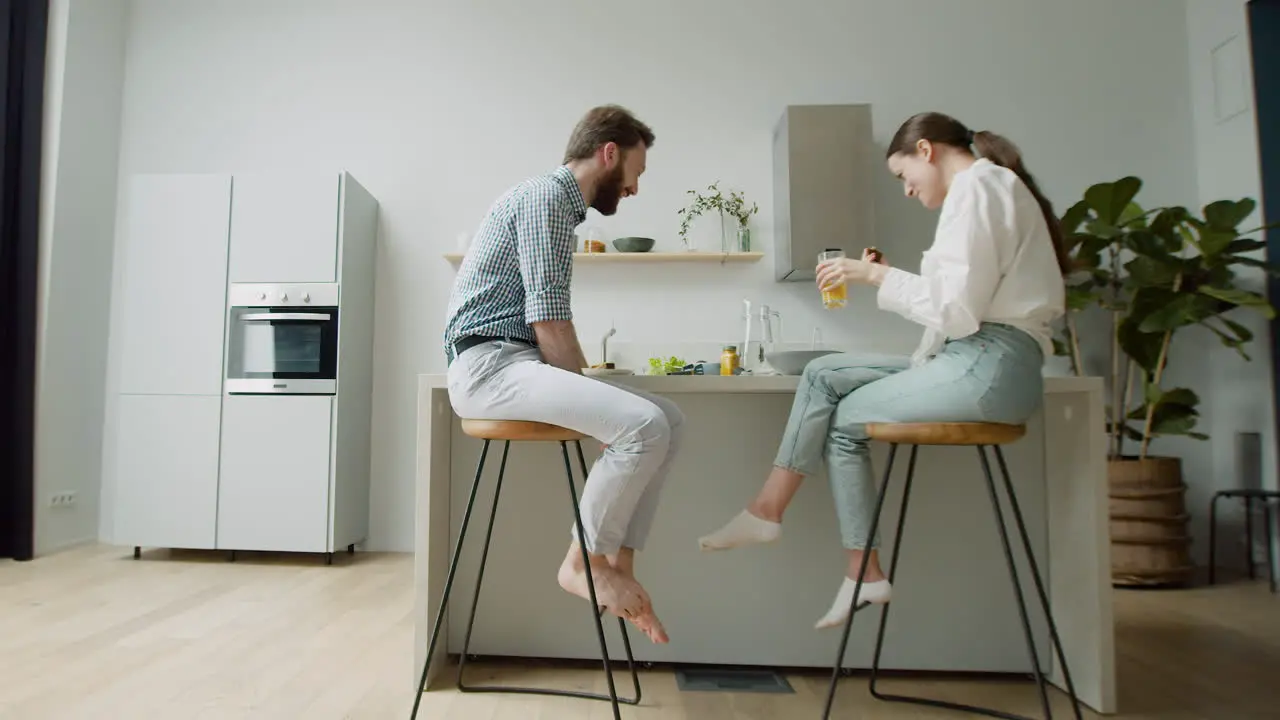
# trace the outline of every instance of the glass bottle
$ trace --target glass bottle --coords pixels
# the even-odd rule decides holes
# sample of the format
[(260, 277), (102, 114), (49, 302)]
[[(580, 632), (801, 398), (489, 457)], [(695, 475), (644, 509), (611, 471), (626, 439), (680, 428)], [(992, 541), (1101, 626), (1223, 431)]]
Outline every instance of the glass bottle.
[(735, 375), (740, 363), (737, 346), (733, 345), (728, 345), (723, 349), (720, 361), (720, 375), (725, 376)]

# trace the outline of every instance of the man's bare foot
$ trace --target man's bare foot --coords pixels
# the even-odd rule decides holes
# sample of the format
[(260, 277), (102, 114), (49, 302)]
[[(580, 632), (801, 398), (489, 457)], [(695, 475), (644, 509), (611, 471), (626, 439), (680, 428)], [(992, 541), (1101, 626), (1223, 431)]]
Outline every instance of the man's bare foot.
[[(613, 568), (605, 557), (593, 554), (590, 559), (594, 589), (597, 603), (616, 616), (629, 620), (645, 612), (652, 612), (643, 589), (635, 580)], [(586, 600), (592, 599), (582, 558), (581, 551), (575, 543), (570, 549), (558, 572), (557, 579), (563, 590)]]
[(626, 618), (631, 622), (653, 642), (659, 644), (668, 644), (669, 639), (663, 626), (652, 609), (652, 602), (647, 592), (640, 583), (636, 580), (634, 572), (634, 548), (624, 547), (615, 555), (608, 556), (609, 564), (622, 576), (635, 583), (641, 594), (647, 610)]
[[(669, 638), (663, 626), (652, 609), (650, 597), (634, 576), (634, 555), (630, 548), (624, 548), (619, 554), (607, 557), (590, 556), (593, 583), (595, 588), (597, 601), (602, 609), (630, 622), (655, 643), (662, 644), (669, 642)], [(570, 549), (558, 573), (559, 585), (568, 592), (585, 599), (590, 599), (590, 594), (583, 568), (580, 549), (575, 543)]]
[(648, 636), (650, 640), (656, 644), (665, 644), (669, 642), (669, 638), (663, 626), (650, 605), (646, 611), (628, 618), (631, 623)]
[(617, 554), (606, 556), (610, 565), (621, 573), (634, 579), (634, 549), (623, 546)]

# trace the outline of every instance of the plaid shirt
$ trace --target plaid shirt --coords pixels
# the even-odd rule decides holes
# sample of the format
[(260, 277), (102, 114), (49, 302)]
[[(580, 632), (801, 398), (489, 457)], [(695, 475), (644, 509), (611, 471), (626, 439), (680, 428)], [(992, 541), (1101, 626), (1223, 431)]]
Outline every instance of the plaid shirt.
[(537, 343), (531, 324), (535, 322), (572, 319), (570, 292), (575, 244), (574, 229), (586, 219), (587, 206), (573, 173), (562, 165), (550, 173), (525, 180), (508, 191), (492, 205), (458, 271), (449, 303), (448, 320), (443, 338), (447, 356), (452, 354), (452, 345), (465, 336), (479, 335), (517, 338)]

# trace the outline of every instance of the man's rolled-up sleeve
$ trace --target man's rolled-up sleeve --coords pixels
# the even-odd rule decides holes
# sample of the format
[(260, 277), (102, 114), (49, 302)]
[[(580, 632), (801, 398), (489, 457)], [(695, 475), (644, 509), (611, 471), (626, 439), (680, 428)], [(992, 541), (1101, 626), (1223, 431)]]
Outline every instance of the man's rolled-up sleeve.
[(531, 325), (540, 322), (572, 319), (570, 286), (572, 280), (574, 241), (573, 226), (559, 199), (552, 194), (534, 192), (527, 195), (521, 200), (516, 210), (516, 247), (525, 295), (525, 322)]

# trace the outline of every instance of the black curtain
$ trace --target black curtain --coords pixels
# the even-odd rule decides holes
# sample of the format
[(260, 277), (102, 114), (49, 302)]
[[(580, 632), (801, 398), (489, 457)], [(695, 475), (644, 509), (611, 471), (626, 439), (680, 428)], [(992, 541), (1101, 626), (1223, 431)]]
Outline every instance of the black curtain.
[(0, 145), (0, 557), (30, 560), (34, 551), (34, 421), (36, 367), (38, 222), (45, 59), (49, 0), (0, 0), (0, 80), (3, 84), (2, 141)]
[[(1280, 222), (1280, 0), (1251, 0), (1247, 5), (1254, 84), (1255, 115), (1257, 127), (1261, 178), (1262, 210), (1266, 223)], [(1271, 322), (1273, 389), (1276, 408), (1280, 413), (1280, 318)], [(1271, 231), (1266, 234), (1266, 257), (1269, 263), (1280, 263), (1280, 231)], [(1280, 278), (1269, 277), (1267, 283), (1268, 295), (1273, 304), (1280, 302)]]

